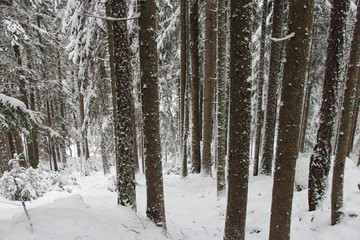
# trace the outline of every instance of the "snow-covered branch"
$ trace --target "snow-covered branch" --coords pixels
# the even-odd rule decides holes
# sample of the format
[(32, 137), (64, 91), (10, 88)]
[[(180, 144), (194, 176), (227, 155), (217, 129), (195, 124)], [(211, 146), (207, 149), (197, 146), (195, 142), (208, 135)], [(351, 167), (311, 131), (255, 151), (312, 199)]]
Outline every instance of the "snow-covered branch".
[(140, 13), (138, 13), (131, 17), (127, 18), (119, 18), (105, 17), (83, 13), (76, 11), (75, 12), (77, 13), (84, 16), (90, 17), (97, 18), (105, 20), (114, 21), (125, 21), (129, 20), (138, 19), (140, 17)]
[(296, 35), (295, 34), (293, 31), (292, 33), (282, 38), (270, 38), (270, 40), (277, 42), (288, 40)]

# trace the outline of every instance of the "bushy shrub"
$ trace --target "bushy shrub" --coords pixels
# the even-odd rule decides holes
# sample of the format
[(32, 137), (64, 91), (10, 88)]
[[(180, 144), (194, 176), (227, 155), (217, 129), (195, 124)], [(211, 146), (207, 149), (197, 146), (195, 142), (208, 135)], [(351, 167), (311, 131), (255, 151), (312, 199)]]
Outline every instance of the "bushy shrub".
[(19, 166), (17, 159), (13, 159), (8, 163), (12, 166), (10, 171), (5, 171), (3, 175), (0, 179), (0, 194), (10, 200), (22, 200), (26, 201), (36, 199), (42, 196), (47, 192), (53, 190), (62, 191), (66, 191), (71, 192), (71, 186), (75, 186), (78, 185), (75, 177), (68, 177), (62, 176), (59, 172), (49, 171), (44, 169), (40, 167), (36, 169), (30, 168), (24, 168)]

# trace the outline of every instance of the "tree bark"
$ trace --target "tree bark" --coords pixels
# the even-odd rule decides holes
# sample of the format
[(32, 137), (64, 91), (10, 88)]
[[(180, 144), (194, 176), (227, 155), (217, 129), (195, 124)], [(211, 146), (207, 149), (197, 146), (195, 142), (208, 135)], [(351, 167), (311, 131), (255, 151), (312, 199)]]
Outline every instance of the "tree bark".
[[(277, 83), (280, 75), (281, 61), (281, 55), (283, 43), (278, 41), (271, 41), (271, 45), (269, 67), (269, 77), (267, 91), (266, 109), (264, 138), (262, 159), (261, 168), (261, 173), (265, 175), (271, 175), (272, 171), (272, 166), (274, 155), (275, 131), (276, 122), (277, 102), (277, 91), (278, 85)], [(273, 10), (273, 19), (272, 34), (270, 38), (277, 39), (282, 37), (282, 31), (283, 27), (282, 18), (285, 6), (285, 0), (280, 0), (278, 1), (274, 1)]]
[(201, 134), (201, 127), (200, 122), (202, 117), (202, 113), (200, 110), (200, 101), (199, 97), (200, 87), (200, 79), (199, 70), (200, 66), (199, 57), (199, 28), (198, 24), (199, 19), (198, 12), (198, 0), (194, 0), (189, 2), (190, 6), (190, 44), (191, 70), (191, 93), (192, 97), (191, 101), (192, 117), (192, 137), (191, 141), (192, 147), (192, 173), (200, 173), (201, 169), (201, 152), (200, 148)]
[(266, 29), (267, 7), (267, 0), (263, 0), (262, 10), (261, 27), (260, 47), (259, 60), (259, 69), (257, 87), (257, 101), (256, 122), (256, 126), (255, 151), (254, 162), (253, 175), (256, 176), (258, 175), (258, 167), (260, 159), (262, 136), (261, 138), (264, 118), (264, 111), (262, 110), (263, 100), (262, 102), (263, 96), (264, 73), (265, 65), (265, 51)]
[[(333, 173), (331, 199), (331, 221), (332, 225), (336, 224), (340, 221), (343, 214), (340, 209), (343, 205), (343, 192), (345, 160), (346, 159), (349, 141), (351, 120), (353, 114), (354, 102), (357, 86), (359, 83), (358, 78), (360, 59), (360, 5), (358, 2), (357, 9), (357, 14), (351, 46), (349, 61), (349, 65), (347, 73), (345, 90), (340, 121), (340, 129), (337, 148), (335, 156)], [(344, 3), (349, 1), (343, 1), (343, 5), (346, 10), (342, 10), (346, 12), (349, 5)]]
[(212, 111), (213, 109), (214, 84), (216, 77), (215, 68), (216, 70), (216, 54), (215, 57), (213, 52), (216, 47), (216, 43), (214, 37), (214, 32), (216, 27), (214, 25), (214, 20), (216, 8), (215, 0), (205, 0), (205, 17), (206, 15), (205, 24), (205, 53), (204, 76), (204, 80), (203, 113), (203, 145), (201, 157), (202, 157), (202, 161), (201, 165), (203, 174), (206, 175), (210, 175), (211, 173), (212, 160), (211, 157), (211, 147), (213, 127)]
[(141, 15), (139, 19), (140, 33), (139, 31), (140, 45), (140, 62), (141, 76), (142, 102), (144, 122), (145, 147), (146, 155), (145, 165), (146, 169), (145, 173), (147, 185), (147, 202), (146, 215), (156, 224), (166, 229), (166, 225), (163, 186), (161, 151), (159, 117), (158, 75), (158, 65), (156, 36), (157, 22), (157, 16), (155, 0), (148, 0), (146, 1), (140, 1), (140, 9)]
[[(131, 80), (129, 67), (130, 61), (127, 24), (126, 21), (113, 21), (114, 53), (114, 63), (116, 86), (116, 111), (117, 125), (116, 146), (119, 155), (116, 161), (118, 198), (118, 204), (131, 206), (132, 208), (136, 210), (136, 201), (135, 180), (133, 143), (132, 120), (133, 115), (132, 106), (133, 103), (132, 96)], [(117, 18), (127, 18), (126, 0), (112, 0), (112, 17)]]
[(225, 168), (226, 160), (225, 161), (226, 154), (226, 146), (227, 142), (226, 131), (226, 122), (227, 116), (226, 101), (227, 103), (226, 94), (226, 80), (227, 74), (226, 69), (227, 65), (226, 50), (226, 42), (227, 38), (226, 27), (227, 22), (226, 19), (226, 0), (218, 0), (218, 6), (217, 4), (218, 14), (218, 77), (218, 82), (217, 87), (218, 99), (217, 122), (218, 120), (217, 129), (217, 162), (217, 195), (218, 199), (223, 197), (226, 192)]
[[(108, 37), (107, 35), (108, 43), (109, 60), (110, 72), (111, 86), (112, 98), (111, 96), (112, 104), (112, 111), (113, 123), (114, 145), (116, 146), (117, 127), (116, 102), (116, 82), (115, 78), (114, 57), (114, 38), (112, 21), (108, 20), (106, 22)], [(112, 15), (112, 10), (111, 1), (109, 0), (110, 1), (106, 1), (105, 8), (107, 17), (111, 17)], [(115, 151), (115, 159), (118, 159), (118, 150), (115, 146), (114, 153)]]
[[(354, 106), (353, 113), (351, 117), (351, 129), (348, 148), (347, 156), (351, 155), (350, 154), (353, 150), (353, 146), (355, 138), (355, 134), (357, 125), (359, 112), (360, 102), (359, 103), (360, 97), (360, 84), (357, 84), (356, 94), (354, 102)], [(358, 74), (358, 83), (360, 80), (360, 74)]]
[(185, 100), (186, 88), (187, 66), (187, 58), (186, 54), (187, 48), (187, 40), (186, 38), (187, 34), (186, 15), (186, 10), (187, 0), (181, 0), (180, 3), (180, 39), (181, 37), (180, 50), (181, 69), (180, 80), (180, 122), (179, 126), (180, 134), (180, 144), (182, 164), (182, 177), (185, 177), (187, 174), (187, 169), (183, 169), (187, 166), (185, 157), (186, 153), (185, 142), (184, 136), (185, 138)]
[(273, 185), (269, 240), (290, 239), (290, 231), (293, 193), (296, 161), (298, 156), (298, 139), (299, 135), (302, 106), (302, 102), (304, 91), (303, 87), (305, 80), (307, 62), (313, 16), (314, 4), (314, 0), (296, 0), (290, 1), (289, 9), (288, 32), (293, 35), (290, 39), (286, 40), (286, 61), (284, 65), (281, 98), (282, 103), (279, 114), (279, 124), (276, 156)]
[(325, 65), (325, 74), (323, 91), (321, 108), (320, 109), (320, 125), (317, 134), (317, 138), (313, 153), (310, 159), (309, 182), (308, 198), (309, 208), (310, 212), (316, 210), (322, 198), (326, 191), (328, 174), (330, 169), (332, 148), (331, 143), (335, 121), (336, 111), (336, 99), (335, 95), (341, 73), (340, 64), (342, 59), (342, 55), (344, 40), (344, 35), (346, 27), (346, 16), (348, 5), (348, 1), (340, 0), (334, 0), (331, 15), (330, 26), (328, 38), (327, 58)]
[(228, 180), (228, 195), (224, 239), (245, 239), (245, 226), (247, 210), (248, 177), (249, 175), (249, 159), (251, 111), (251, 64), (252, 60), (251, 51), (251, 34), (252, 30), (251, 25), (252, 5), (252, 1), (248, 0), (231, 0), (230, 3), (230, 105), (229, 150), (228, 169), (229, 173)]
[[(313, 86), (314, 80), (310, 80), (311, 70), (312, 53), (313, 45), (313, 39), (315, 38), (314, 34), (312, 34), (312, 36), (310, 46), (310, 50), (309, 54), (310, 54), (308, 63), (307, 78), (305, 88), (305, 94), (303, 103), (303, 107), (301, 121), (301, 128), (299, 138), (299, 144), (298, 148), (300, 153), (304, 153), (305, 141), (307, 125), (309, 112), (310, 103), (311, 91)], [(314, 33), (314, 27), (315, 25), (313, 23), (312, 32), (313, 33)]]

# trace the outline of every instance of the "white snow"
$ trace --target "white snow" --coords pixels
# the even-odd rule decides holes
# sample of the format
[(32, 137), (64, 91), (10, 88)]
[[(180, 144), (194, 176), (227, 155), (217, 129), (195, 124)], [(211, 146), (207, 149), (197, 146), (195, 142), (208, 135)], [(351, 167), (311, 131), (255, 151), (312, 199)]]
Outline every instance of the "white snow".
[[(56, 239), (62, 240), (73, 239), (125, 240), (136, 239), (190, 239), (201, 240), (222, 239), (226, 212), (226, 198), (217, 201), (216, 192), (216, 179), (199, 175), (190, 175), (185, 178), (172, 174), (164, 176), (165, 200), (166, 216), (168, 231), (167, 235), (145, 217), (146, 199), (146, 191), (145, 178), (143, 174), (137, 174), (137, 199), (138, 209), (137, 213), (126, 207), (116, 206), (116, 193), (108, 190), (112, 179), (108, 176), (103, 176), (102, 172), (98, 172), (82, 179), (78, 176), (79, 188), (75, 188), (72, 193), (51, 191), (47, 193), (42, 198), (26, 203), (34, 229), (34, 233), (30, 232), (29, 223), (19, 202), (10, 202), (0, 196), (0, 239), (4, 240), (33, 239), (41, 240)], [(341, 223), (335, 226), (330, 226), (330, 199), (328, 194), (318, 211), (308, 212), (307, 199), (307, 188), (294, 194), (292, 217), (291, 239), (334, 240), (342, 239), (351, 240), (358, 240), (360, 235), (360, 192), (357, 185), (360, 180), (360, 169), (354, 165), (356, 155), (353, 160), (347, 159), (345, 176), (344, 205), (343, 209), (345, 216)], [(272, 177), (259, 176), (250, 178), (248, 201), (248, 212), (246, 228), (246, 239), (268, 239), (270, 215), (272, 183)], [(300, 156), (297, 167), (296, 181), (306, 188), (309, 154)]]

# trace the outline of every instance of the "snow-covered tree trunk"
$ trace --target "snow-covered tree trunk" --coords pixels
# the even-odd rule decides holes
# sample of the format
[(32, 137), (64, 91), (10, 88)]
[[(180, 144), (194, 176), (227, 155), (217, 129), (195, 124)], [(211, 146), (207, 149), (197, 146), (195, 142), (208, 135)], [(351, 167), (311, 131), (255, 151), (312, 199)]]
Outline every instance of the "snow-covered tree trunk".
[(217, 124), (217, 152), (218, 156), (216, 157), (217, 161), (217, 197), (220, 198), (225, 195), (226, 191), (225, 169), (226, 163), (225, 156), (226, 158), (226, 144), (227, 146), (226, 127), (227, 112), (226, 105), (227, 100), (226, 97), (226, 83), (227, 73), (226, 68), (227, 64), (226, 49), (226, 42), (227, 38), (226, 29), (226, 0), (218, 0), (218, 7), (217, 5), (218, 13), (218, 59), (217, 63), (218, 67), (218, 75), (217, 92), (218, 96), (217, 113), (218, 114), (217, 119), (218, 123)]
[(281, 105), (279, 115), (279, 122), (277, 146), (274, 175), (273, 184), (269, 240), (290, 239), (291, 216), (296, 162), (298, 155), (298, 139), (300, 128), (302, 106), (302, 102), (304, 91), (303, 87), (305, 80), (307, 61), (310, 41), (314, 4), (314, 0), (294, 0), (289, 3), (289, 12), (288, 27), (289, 35), (286, 39), (286, 61), (284, 65), (281, 98)]
[(251, 64), (252, 60), (251, 51), (251, 34), (252, 30), (251, 26), (252, 12), (252, 1), (248, 0), (230, 0), (230, 108), (229, 143), (229, 148), (228, 169), (229, 173), (228, 180), (228, 194), (226, 215), (224, 239), (245, 239), (245, 226), (247, 211), (248, 178), (249, 174), (249, 160), (251, 110)]
[[(114, 53), (114, 68), (116, 84), (116, 109), (117, 125), (116, 146), (118, 153), (118, 157), (116, 160), (117, 180), (118, 200), (118, 204), (130, 206), (136, 210), (135, 174), (134, 167), (133, 142), (132, 121), (133, 114), (132, 107), (132, 89), (131, 84), (132, 80), (129, 72), (130, 57), (127, 26), (126, 21), (113, 21)], [(112, 17), (117, 18), (127, 18), (126, 0), (112, 0)]]
[(322, 198), (326, 191), (327, 181), (331, 163), (331, 158), (332, 148), (331, 141), (334, 129), (336, 113), (336, 90), (340, 81), (341, 71), (340, 67), (342, 59), (342, 54), (344, 42), (344, 35), (346, 27), (346, 19), (349, 1), (345, 0), (334, 0), (331, 15), (330, 27), (328, 35), (328, 41), (327, 56), (325, 66), (325, 70), (324, 85), (322, 95), (322, 101), (320, 111), (320, 126), (317, 133), (317, 138), (313, 153), (310, 159), (309, 182), (308, 198), (309, 208), (310, 211), (316, 210)]

